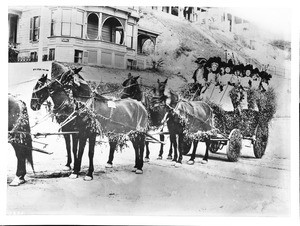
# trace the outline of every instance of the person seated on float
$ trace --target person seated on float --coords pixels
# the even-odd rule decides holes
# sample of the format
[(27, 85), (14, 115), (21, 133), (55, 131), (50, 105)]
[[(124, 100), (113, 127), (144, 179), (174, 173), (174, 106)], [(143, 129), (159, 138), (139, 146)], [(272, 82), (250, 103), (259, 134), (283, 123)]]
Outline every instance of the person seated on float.
[(211, 96), (214, 91), (215, 86), (218, 82), (220, 70), (221, 58), (219, 57), (214, 57), (209, 59), (207, 64), (206, 64), (208, 72), (207, 76), (206, 89), (203, 91), (209, 90), (208, 93)]
[(261, 71), (259, 74), (260, 78), (261, 76), (261, 81), (259, 87), (259, 91), (264, 92), (268, 90), (269, 86), (269, 81), (272, 77), (273, 76), (269, 74), (265, 71)]
[(253, 89), (258, 91), (259, 89), (259, 88), (261, 81), (261, 77), (259, 75), (260, 72), (258, 68), (255, 68), (252, 72), (251, 78), (252, 88)]
[(194, 62), (198, 64), (198, 67), (193, 74), (192, 79), (194, 80), (194, 84), (192, 88), (192, 90), (200, 94), (201, 94), (201, 91), (205, 85), (207, 78), (205, 78), (205, 70), (208, 70), (205, 67), (207, 60), (204, 58), (199, 57), (198, 59)]
[(232, 60), (230, 60), (226, 63), (227, 62), (223, 62), (222, 66), (223, 70), (223, 76), (221, 72), (221, 75), (219, 78), (219, 82), (220, 90), (221, 93), (224, 89), (224, 85), (226, 87), (225, 90), (229, 89), (228, 88), (229, 83), (232, 77), (232, 71), (233, 65)]
[(253, 108), (253, 98), (254, 98), (252, 90), (252, 76), (253, 66), (251, 65), (246, 65), (242, 73), (241, 82), (241, 90), (243, 98), (241, 101), (241, 105), (242, 109), (251, 108)]
[(229, 94), (233, 105), (234, 111), (238, 111), (240, 113), (241, 110), (240, 103), (243, 98), (243, 92), (241, 92), (241, 84), (240, 79), (241, 73), (243, 70), (243, 64), (239, 64), (241, 65), (235, 65), (233, 68), (233, 74), (230, 81), (229, 80), (228, 84), (234, 87), (230, 90)]

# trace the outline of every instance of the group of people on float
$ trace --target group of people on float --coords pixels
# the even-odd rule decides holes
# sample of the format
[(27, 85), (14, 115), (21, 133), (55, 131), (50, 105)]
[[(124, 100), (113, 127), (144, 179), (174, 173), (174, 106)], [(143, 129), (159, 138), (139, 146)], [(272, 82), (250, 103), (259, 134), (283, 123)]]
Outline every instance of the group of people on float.
[(234, 110), (239, 110), (247, 108), (250, 109), (257, 109), (256, 100), (258, 95), (268, 90), (269, 82), (272, 77), (270, 74), (263, 70), (261, 71), (249, 64), (247, 65), (242, 64), (234, 65), (231, 59), (227, 62), (222, 62), (220, 57), (212, 57), (207, 60), (204, 58), (198, 58), (195, 62), (199, 65), (192, 77), (194, 81), (194, 85), (193, 89), (198, 96), (200, 95), (201, 99), (208, 99), (218, 104), (226, 105), (226, 103), (231, 102)]

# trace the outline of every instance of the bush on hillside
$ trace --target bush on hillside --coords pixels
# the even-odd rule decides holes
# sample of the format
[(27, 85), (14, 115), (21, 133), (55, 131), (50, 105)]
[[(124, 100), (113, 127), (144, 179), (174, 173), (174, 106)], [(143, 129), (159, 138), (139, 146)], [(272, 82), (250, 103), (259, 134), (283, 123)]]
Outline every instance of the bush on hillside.
[(286, 50), (291, 51), (291, 42), (290, 42), (283, 40), (274, 40), (269, 43), (269, 44), (273, 46), (274, 47), (278, 48), (282, 50)]
[(181, 42), (179, 46), (175, 51), (175, 58), (179, 58), (182, 54), (183, 55), (187, 57), (192, 50), (192, 48), (191, 48), (188, 46), (187, 46), (186, 42)]

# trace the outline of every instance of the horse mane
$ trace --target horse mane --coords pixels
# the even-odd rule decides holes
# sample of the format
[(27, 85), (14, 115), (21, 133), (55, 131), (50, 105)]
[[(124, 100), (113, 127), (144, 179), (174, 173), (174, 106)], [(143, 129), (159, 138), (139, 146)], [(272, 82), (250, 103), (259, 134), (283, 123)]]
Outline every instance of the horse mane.
[(65, 65), (60, 62), (57, 61), (53, 61), (52, 64), (51, 76), (51, 80), (57, 79), (57, 77), (68, 71), (70, 69), (69, 67)]

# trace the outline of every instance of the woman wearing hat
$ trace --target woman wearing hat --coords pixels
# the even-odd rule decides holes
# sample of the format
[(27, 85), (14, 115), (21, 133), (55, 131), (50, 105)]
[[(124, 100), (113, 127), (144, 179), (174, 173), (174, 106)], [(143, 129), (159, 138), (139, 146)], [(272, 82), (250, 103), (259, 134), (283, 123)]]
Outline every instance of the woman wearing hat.
[(240, 103), (243, 98), (243, 92), (241, 92), (241, 85), (240, 81), (241, 73), (243, 70), (243, 66), (242, 64), (240, 65), (235, 65), (233, 68), (233, 75), (230, 81), (229, 80), (229, 85), (233, 86), (234, 87), (230, 90), (229, 95), (231, 99), (233, 105), (234, 111), (239, 111), (239, 113), (241, 109), (240, 107)]
[(212, 101), (215, 102), (215, 96), (216, 98), (215, 92), (218, 92), (216, 91), (215, 91), (219, 76), (221, 63), (221, 58), (219, 57), (212, 57), (214, 58), (210, 58), (208, 62), (211, 63), (207, 65), (208, 72), (207, 76), (206, 89), (205, 95), (206, 93), (205, 97)]
[(241, 101), (241, 107), (242, 109), (246, 109), (249, 108), (249, 100), (251, 104), (250, 105), (252, 108), (253, 102), (252, 104), (253, 100), (251, 89), (252, 85), (252, 81), (251, 77), (253, 69), (253, 66), (251, 65), (246, 65), (243, 70), (241, 80), (241, 91), (244, 98)]
[(220, 94), (220, 98), (217, 103), (222, 104), (223, 109), (227, 111), (232, 111), (231, 98), (230, 100), (229, 92), (234, 88), (234, 84), (235, 84), (237, 80), (234, 80), (233, 77), (233, 66), (232, 60), (227, 61), (229, 62), (223, 64), (224, 71), (224, 75), (220, 76), (219, 82), (221, 87), (223, 87), (221, 92)]
[(265, 71), (261, 71), (259, 74), (259, 75), (261, 78), (261, 80), (259, 88), (260, 91), (263, 92), (267, 91), (269, 86), (269, 81), (272, 77), (273, 76), (269, 74)]
[(201, 92), (204, 86), (205, 86), (206, 80), (204, 75), (205, 73), (205, 63), (208, 61), (204, 58), (197, 58), (197, 60), (195, 61), (198, 65), (198, 67), (193, 74), (192, 79), (193, 77), (194, 83), (192, 90), (196, 91), (195, 96), (201, 95)]
[(258, 90), (260, 85), (261, 80), (258, 74), (259, 72), (259, 71), (256, 67), (254, 70), (252, 66), (251, 70), (250, 78), (250, 87), (247, 91), (247, 95), (248, 109), (258, 110), (257, 105), (258, 94)]

